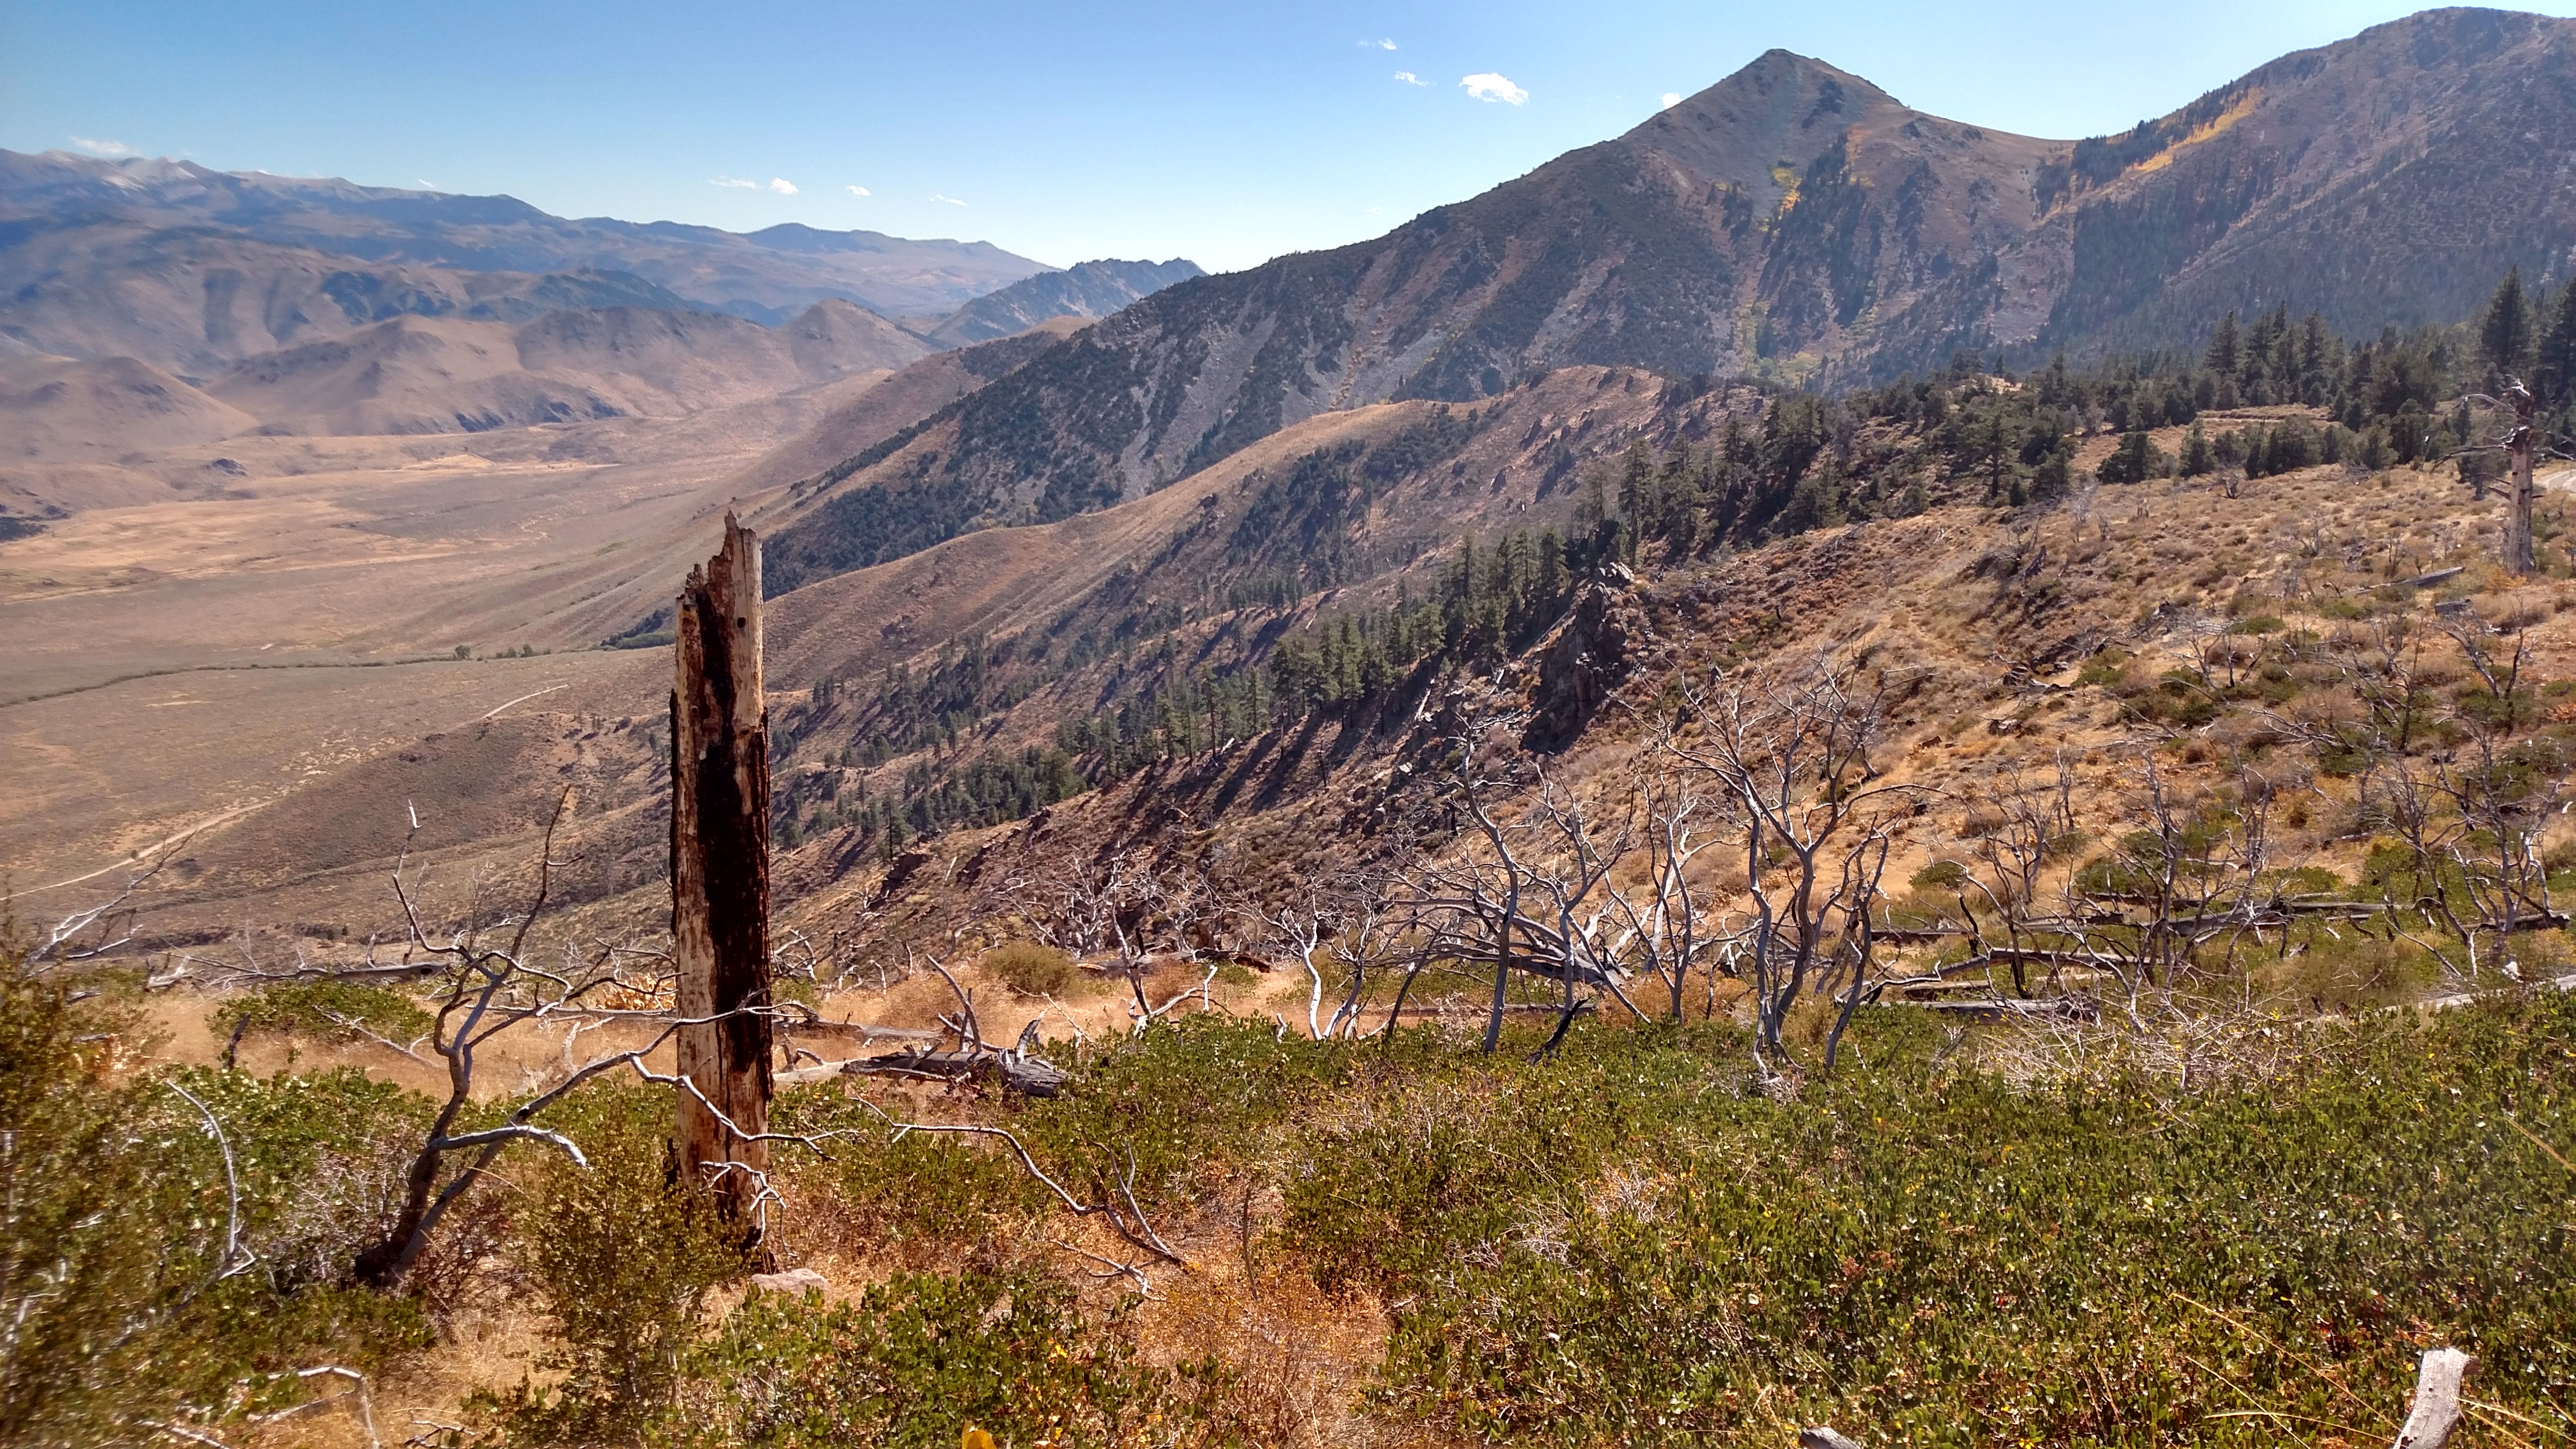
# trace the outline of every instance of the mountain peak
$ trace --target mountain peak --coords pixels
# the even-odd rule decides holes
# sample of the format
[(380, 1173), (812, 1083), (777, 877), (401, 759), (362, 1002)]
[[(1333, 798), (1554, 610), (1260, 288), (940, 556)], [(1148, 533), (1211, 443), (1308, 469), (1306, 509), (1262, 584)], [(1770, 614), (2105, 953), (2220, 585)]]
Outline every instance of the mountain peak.
[(1873, 114), (1907, 109), (1875, 84), (1819, 60), (1775, 47), (1722, 80), (1658, 113), (1623, 136), (1621, 141), (1663, 155), (1697, 176), (1776, 196), (1790, 185), (1779, 170), (1800, 171), (1852, 127)]

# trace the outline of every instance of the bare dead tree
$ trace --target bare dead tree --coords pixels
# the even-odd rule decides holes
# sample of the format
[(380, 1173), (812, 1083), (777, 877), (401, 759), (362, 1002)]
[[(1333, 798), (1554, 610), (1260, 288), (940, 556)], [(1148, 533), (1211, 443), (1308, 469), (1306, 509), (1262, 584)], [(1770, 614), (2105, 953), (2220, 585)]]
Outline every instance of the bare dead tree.
[(2098, 970), (2120, 981), (2133, 1008), (2142, 987), (2171, 984), (2198, 967), (2203, 947), (2222, 938), (2228, 941), (2230, 963), (2236, 943), (2278, 921), (2265, 885), (2273, 863), (2270, 820), (2275, 794), (2266, 786), (2241, 776), (2235, 804), (2186, 795), (2164, 774), (2152, 749), (2141, 749), (2130, 804), (2138, 828), (2119, 836), (2106, 856), (2077, 878), (2078, 919), (2070, 920), (2077, 949)]
[(1072, 862), (1014, 875), (995, 884), (987, 894), (998, 909), (1020, 916), (1049, 943), (1082, 960), (1112, 956), (1115, 971), (1128, 982), (1133, 1000), (1130, 1009), (1134, 1030), (1142, 1031), (1189, 996), (1206, 991), (1207, 981), (1159, 1005), (1149, 999), (1144, 985), (1154, 934), (1161, 932), (1177, 953), (1194, 959), (1199, 954), (1191, 938), (1193, 925), (1225, 909), (1207, 873), (1182, 863), (1163, 861), (1148, 849), (1119, 851), (1098, 862)]
[(1395, 957), (1400, 937), (1398, 918), (1382, 882), (1355, 882), (1339, 893), (1345, 905), (1336, 932), (1325, 941), (1325, 948), (1347, 980), (1342, 1000), (1323, 1030), (1325, 1039), (1357, 1035), (1370, 970), (1389, 966)]
[[(133, 943), (130, 905), (186, 843), (182, 838), (163, 847), (103, 902), (64, 915), (28, 952), (24, 964), (31, 970), (45, 970), (59, 964), (92, 959), (115, 952)], [(125, 918), (120, 930), (117, 918), (122, 914)], [(85, 933), (93, 938), (85, 942), (81, 938)]]
[(1515, 810), (1499, 802), (1500, 789), (1465, 758), (1452, 770), (1453, 803), (1473, 829), (1457, 852), (1421, 863), (1406, 884), (1404, 904), (1418, 958), (1490, 962), (1492, 985), (1482, 1050), (1497, 1051), (1515, 972), (1556, 982), (1564, 991), (1557, 1031), (1543, 1051), (1553, 1049), (1593, 992), (1611, 995), (1643, 1019), (1618, 985), (1620, 970), (1604, 933), (1617, 925), (1612, 908), (1598, 889), (1630, 847), (1629, 832), (1612, 824), (1597, 838), (1579, 802), (1540, 772), (1536, 795)]
[(1336, 924), (1327, 906), (1311, 899), (1294, 904), (1254, 910), (1253, 918), (1268, 934), (1270, 940), (1295, 955), (1309, 980), (1309, 997), (1306, 1016), (1309, 1039), (1322, 1040), (1324, 1035), (1320, 1016), (1325, 980), (1319, 959)]
[[(2053, 980), (2063, 957), (2042, 944), (2052, 933), (2042, 879), (2054, 848), (2074, 831), (2071, 810), (2072, 765), (2062, 751), (2055, 762), (2056, 778), (2045, 785), (2032, 785), (2017, 770), (1995, 785), (1985, 800), (1994, 813), (1976, 822), (1970, 854), (1984, 867), (1983, 875), (1961, 871), (1954, 884), (1962, 925), (1971, 943), (1970, 965), (2000, 962), (2011, 974), (2015, 996), (2027, 1000), (2032, 994), (2027, 970), (2033, 963), (2047, 965)], [(1986, 942), (1978, 913), (1966, 898), (1969, 891), (1977, 892), (1985, 908), (1983, 917), (2001, 925), (2006, 940), (1999, 946)]]
[(1811, 981), (1826, 973), (1849, 980), (1846, 999), (1827, 1042), (1828, 1069), (1876, 953), (1870, 926), (1880, 900), (1895, 798), (1913, 788), (1880, 782), (1869, 758), (1883, 718), (1879, 693), (1861, 693), (1828, 661), (1818, 658), (1776, 684), (1747, 677), (1721, 677), (1711, 686), (1685, 686), (1683, 706), (1695, 728), (1668, 748), (1674, 766), (1703, 776), (1726, 809), (1730, 836), (1742, 844), (1742, 892), (1750, 904), (1739, 955), (1754, 992), (1757, 1064), (1768, 1074), (1790, 1059), (1781, 1033)]
[[(874, 1056), (818, 1064), (778, 1073), (775, 1080), (783, 1084), (808, 1083), (843, 1075), (886, 1075), (955, 1081), (988, 1080), (1031, 1097), (1057, 1096), (1071, 1079), (1066, 1072), (1036, 1056), (1039, 1026), (1033, 1018), (1013, 1045), (1002, 1047), (983, 1038), (973, 995), (937, 957), (924, 953), (923, 958), (950, 988), (958, 1004), (957, 1013), (937, 1016), (944, 1031), (923, 1045)], [(947, 1045), (953, 1035), (956, 1047)]]
[(2527, 640), (2519, 633), (2501, 650), (2495, 632), (2465, 608), (2437, 610), (2435, 632), (2448, 637), (2483, 690), (2448, 706), (2437, 701), (2420, 678), (2420, 643), (2399, 663), (2356, 671), (2364, 688), (2407, 697), (2402, 708), (2376, 703), (2347, 729), (2314, 731), (2315, 742), (2337, 746), (2362, 760), (2361, 802), (2367, 814), (2405, 847), (2409, 868), (2388, 878), (2378, 919), (2391, 935), (2423, 950), (2454, 980), (2473, 984), (2519, 931), (2555, 928), (2568, 920), (2552, 900), (2541, 850), (2544, 829), (2564, 805), (2566, 782), (2576, 765), (2562, 741), (2522, 732), (2530, 707)]
[(445, 1069), (449, 1088), (409, 1166), (394, 1221), (382, 1238), (359, 1254), (350, 1268), (355, 1281), (381, 1288), (396, 1288), (427, 1247), (444, 1216), (491, 1171), (509, 1145), (524, 1141), (550, 1146), (586, 1167), (587, 1160), (572, 1139), (537, 1122), (538, 1117), (581, 1085), (622, 1066), (669, 1085), (688, 1079), (646, 1073), (643, 1060), (687, 1027), (726, 1019), (675, 1017), (659, 1012), (607, 1012), (652, 1019), (659, 1028), (645, 1045), (599, 1057), (571, 1068), (549, 1088), (534, 1094), (489, 1128), (459, 1130), (475, 1091), (478, 1054), (504, 1031), (597, 1013), (596, 999), (658, 983), (638, 983), (624, 968), (635, 958), (607, 946), (587, 952), (566, 945), (559, 965), (540, 965), (526, 951), (531, 930), (548, 902), (556, 868), (552, 850), (571, 801), (569, 789), (560, 795), (543, 834), (533, 895), (525, 913), (488, 923), (470, 909), (462, 925), (440, 934), (423, 922), (412, 881), (406, 879), (408, 842), (392, 876), (412, 948), (433, 961), (435, 1012), (427, 1045)]
[[(2540, 434), (2535, 424), (2536, 402), (2521, 380), (2507, 378), (2502, 399), (2472, 393), (2463, 400), (2509, 413), (2505, 435), (2497, 442), (2463, 446), (2452, 453), (2466, 471), (2470, 459), (2502, 453), (2508, 460), (2510, 482), (2498, 560), (2516, 578), (2528, 578), (2533, 570), (2533, 512), (2537, 497), (2534, 469), (2534, 453), (2540, 450)], [(2483, 475), (2476, 476), (2478, 498), (2484, 499)]]
[[(1632, 974), (1652, 978), (1664, 986), (1672, 1020), (1682, 1021), (1689, 979), (1695, 970), (1709, 971), (1723, 936), (1705, 928), (1703, 905), (1691, 876), (1691, 862), (1715, 840), (1698, 836), (1718, 820), (1690, 773), (1664, 770), (1649, 762), (1632, 787), (1632, 802), (1647, 858), (1642, 887), (1623, 889), (1614, 877), (1605, 878), (1603, 892), (1606, 905), (1624, 929), (1612, 949)], [(1673, 746), (1671, 721), (1663, 722), (1651, 760), (1670, 752)]]

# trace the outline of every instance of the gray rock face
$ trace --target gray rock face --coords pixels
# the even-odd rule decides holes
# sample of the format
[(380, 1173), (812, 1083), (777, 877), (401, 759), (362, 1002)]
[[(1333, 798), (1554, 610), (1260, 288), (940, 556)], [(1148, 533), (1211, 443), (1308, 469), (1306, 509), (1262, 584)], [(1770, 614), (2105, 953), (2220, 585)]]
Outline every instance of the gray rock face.
[(1101, 318), (1172, 285), (1206, 275), (1194, 262), (1177, 258), (1165, 262), (1106, 260), (1083, 262), (1065, 270), (1038, 274), (971, 301), (924, 336), (936, 347), (957, 347), (1011, 335), (1057, 317)]

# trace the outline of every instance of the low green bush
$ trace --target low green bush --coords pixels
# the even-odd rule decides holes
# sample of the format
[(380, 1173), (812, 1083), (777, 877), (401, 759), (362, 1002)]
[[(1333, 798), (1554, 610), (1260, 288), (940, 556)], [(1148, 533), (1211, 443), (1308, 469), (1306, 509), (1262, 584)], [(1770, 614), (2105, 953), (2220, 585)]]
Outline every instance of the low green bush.
[(983, 954), (983, 966), (1017, 994), (1033, 997), (1063, 996), (1080, 978), (1080, 971), (1066, 952), (1039, 942), (1021, 940), (1002, 943)]
[[(1048, 1174), (1085, 1201), (1122, 1201), (1129, 1190), (1148, 1211), (1195, 1203), (1211, 1188), (1253, 1171), (1294, 1116), (1326, 1102), (1347, 1079), (1356, 1059), (1350, 1048), (1284, 1036), (1268, 1025), (1201, 1016), (1160, 1027), (1079, 1067), (1072, 1089), (1053, 1099), (992, 1098), (977, 1119), (1013, 1132)], [(774, 1131), (830, 1135), (820, 1156), (785, 1151), (779, 1167), (793, 1181), (821, 1188), (822, 1200), (858, 1217), (863, 1232), (912, 1254), (945, 1244), (962, 1252), (1010, 1236), (1014, 1227), (1054, 1211), (1056, 1201), (997, 1139), (917, 1132), (894, 1141), (885, 1116), (828, 1083), (783, 1094), (773, 1118)]]
[(833, 1133), (820, 1156), (789, 1148), (776, 1155), (773, 1169), (801, 1190), (801, 1200), (843, 1221), (815, 1226), (838, 1230), (922, 1266), (986, 1250), (1047, 1211), (1054, 1200), (995, 1142), (966, 1136), (922, 1133), (893, 1140), (883, 1116), (844, 1094), (837, 1083), (798, 1088), (780, 1096), (772, 1112), (772, 1130), (805, 1134)]
[(512, 1441), (543, 1446), (629, 1442), (674, 1399), (683, 1355), (699, 1334), (709, 1289), (746, 1271), (741, 1229), (725, 1224), (702, 1186), (677, 1180), (669, 1144), (673, 1107), (669, 1091), (621, 1083), (578, 1092), (549, 1114), (549, 1122), (583, 1148), (587, 1166), (541, 1148), (524, 1148), (524, 1190), (514, 1213), (513, 1244), (538, 1305), (554, 1327), (555, 1344), (538, 1366), (561, 1377), (549, 1387), (527, 1382), (492, 1403)]
[(1851, 1042), (1869, 1061), (1782, 1104), (1740, 1093), (1713, 1042), (1693, 1034), (1579, 1033), (1551, 1063), (1398, 1072), (1304, 1133), (1278, 1239), (1334, 1282), (1368, 1286), (1396, 1307), (1380, 1396), (1387, 1408), (1480, 1443), (1773, 1443), (1795, 1422), (1831, 1422), (1869, 1443), (2253, 1444), (2335, 1430), (2351, 1441), (2393, 1436), (2422, 1347), (2453, 1343), (2481, 1356), (2480, 1399), (2550, 1423), (2576, 1384), (2576, 1174), (2533, 1141), (2576, 1141), (2576, 1000), (2549, 1000), (2307, 1027), (2299, 1070), (2193, 1090), (2143, 1075), (2050, 1088), (1941, 1065), (1927, 1026), (1890, 1012)]
[(889, 1449), (951, 1449), (968, 1426), (984, 1428), (1000, 1444), (1022, 1446), (1207, 1446), (1250, 1442), (1229, 1427), (1214, 1371), (1195, 1364), (1168, 1371), (1142, 1363), (1120, 1310), (1101, 1320), (1081, 1313), (1072, 1289), (1049, 1277), (970, 1273), (908, 1274), (869, 1288), (858, 1302), (827, 1306), (814, 1300), (756, 1291), (686, 1362), (680, 1403), (649, 1438), (654, 1445), (834, 1449), (861, 1444)]
[(160, 1433), (152, 1425), (215, 1426), (309, 1397), (293, 1369), (327, 1362), (369, 1373), (428, 1341), (418, 1303), (339, 1285), (355, 1248), (382, 1230), (404, 1143), (426, 1119), (420, 1098), (350, 1072), (267, 1078), (200, 1070), (111, 1075), (111, 1054), (135, 1023), (99, 999), (0, 956), (0, 1325), (0, 1443), (137, 1443)]
[(294, 1034), (321, 1041), (359, 1040), (371, 1036), (406, 1046), (427, 1034), (431, 1026), (430, 1014), (411, 998), (390, 988), (323, 979), (272, 984), (227, 998), (210, 1013), (209, 1026), (221, 1037), (231, 1037), (237, 1029), (245, 1035)]

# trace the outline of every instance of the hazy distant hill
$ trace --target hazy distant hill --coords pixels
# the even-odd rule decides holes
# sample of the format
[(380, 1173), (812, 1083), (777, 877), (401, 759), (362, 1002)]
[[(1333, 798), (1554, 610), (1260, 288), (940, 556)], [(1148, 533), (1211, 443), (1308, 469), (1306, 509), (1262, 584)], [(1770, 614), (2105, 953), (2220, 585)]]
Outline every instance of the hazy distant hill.
[(791, 223), (744, 235), (677, 223), (558, 218), (508, 196), (483, 197), (356, 185), (345, 180), (218, 172), (183, 161), (157, 159), (102, 160), (55, 150), (33, 155), (0, 150), (0, 218), (64, 223), (114, 215), (158, 228), (211, 226), (267, 243), (317, 249), (336, 256), (464, 271), (563, 272), (585, 269), (631, 273), (697, 305), (775, 325), (825, 298), (842, 298), (889, 316), (942, 313), (1045, 268), (987, 243), (904, 239), (866, 231), (830, 232)]
[(206, 386), (207, 395), (276, 427), (300, 433), (359, 435), (458, 432), (628, 416), (670, 416), (765, 397), (853, 375), (899, 368), (927, 351), (918, 341), (846, 302), (831, 301), (776, 330), (725, 314), (636, 308), (558, 310), (516, 325), (411, 316), (389, 319), (349, 334), (251, 358)]
[(1207, 275), (1195, 262), (1177, 258), (1161, 263), (1108, 259), (1080, 263), (1070, 268), (1031, 276), (968, 303), (924, 335), (933, 343), (947, 348), (1008, 336), (1057, 317), (1101, 318), (1177, 283)]
[(85, 361), (49, 356), (0, 356), (0, 459), (107, 460), (134, 450), (208, 441), (251, 429), (259, 420), (129, 356)]
[(961, 403), (954, 438), (924, 476), (892, 480), (881, 504), (805, 525), (870, 530), (808, 553), (865, 562), (980, 524), (1060, 517), (1164, 486), (1307, 416), (1391, 399), (1491, 397), (1531, 372), (1577, 363), (1640, 365), (1665, 373), (1853, 382), (1941, 365), (1957, 347), (2007, 348), (2020, 358), (2176, 341), (2228, 307), (2315, 309), (2344, 331), (2464, 315), (2509, 263), (2547, 280), (2576, 249), (2576, 210), (2561, 162), (2576, 136), (2576, 22), (2482, 10), (2431, 11), (2277, 61), (2133, 133), (2073, 143), (2015, 136), (1915, 112), (1855, 75), (1778, 50), (1616, 139), (1570, 153), (1467, 202), (1435, 209), (1376, 240), (1176, 285), (1102, 321)]
[(41, 353), (87, 358), (128, 356), (199, 381), (253, 355), (335, 336), (401, 315), (517, 323), (559, 309), (622, 306), (686, 310), (689, 302), (631, 273), (587, 270), (567, 273), (471, 272), (400, 263), (364, 263), (303, 247), (274, 244), (209, 227), (158, 228), (131, 220), (0, 223), (0, 333)]

